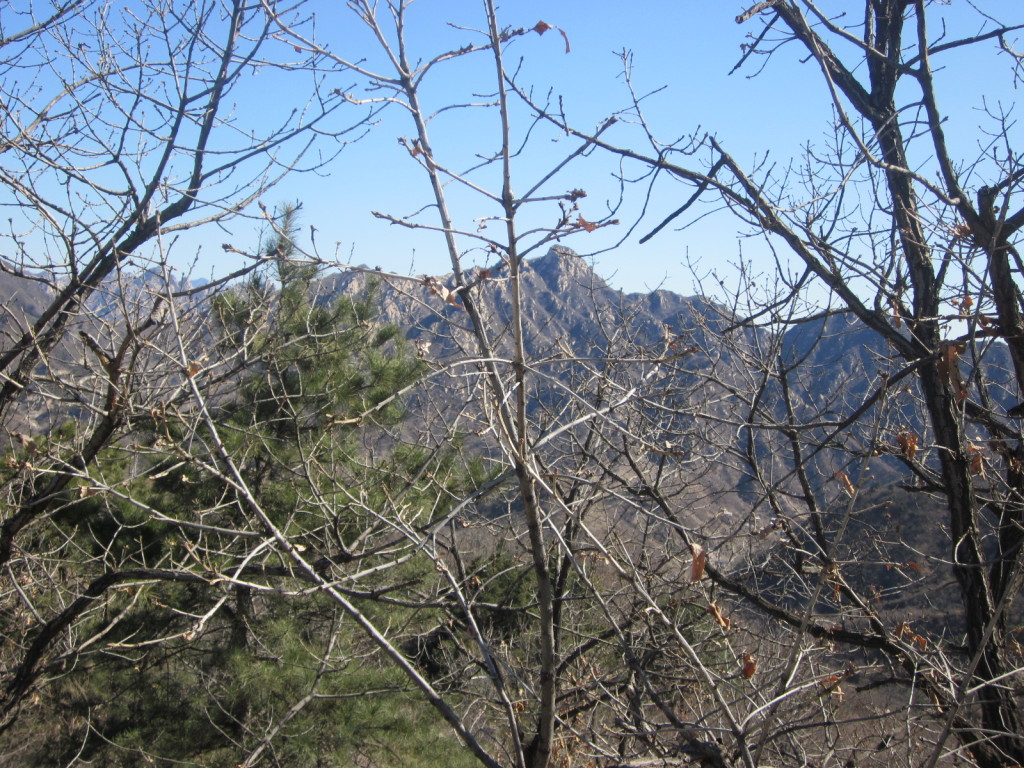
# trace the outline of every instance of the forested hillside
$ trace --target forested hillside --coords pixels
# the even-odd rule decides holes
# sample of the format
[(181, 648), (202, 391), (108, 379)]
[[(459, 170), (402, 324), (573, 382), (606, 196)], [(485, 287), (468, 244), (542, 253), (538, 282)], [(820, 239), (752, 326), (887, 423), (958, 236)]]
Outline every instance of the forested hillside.
[[(580, 41), (567, 20), (523, 19), (491, 2), (453, 6), (444, 29), (465, 40), (452, 48), (423, 32), (422, 3), (143, 2), (129, 10), (83, 0), (22, 2), (0, 20), (0, 197), (10, 217), (0, 237), (0, 766), (606, 766), (1003, 768), (1023, 764), (1024, 324), (1020, 134), (1003, 86), (1024, 81), (1024, 16), (1019, 8), (876, 0), (829, 9), (794, 0), (760, 2), (739, 15), (738, 70), (770, 83), (785, 56), (826, 97), (818, 138), (788, 167), (731, 154), (715, 134), (672, 124), (636, 86), (630, 54), (622, 53), (621, 103), (591, 129), (529, 63), (544, 45), (569, 58)], [(348, 185), (344, 153), (373, 143), (396, 113), (403, 129), (380, 173), (412, 170), (419, 186), (395, 182), (395, 209), (371, 214), (448, 257), (444, 275), (353, 264), (323, 243), (312, 207), (281, 193), (316, 177)], [(611, 233), (622, 264), (638, 263), (652, 243), (713, 217), (749, 244), (736, 253), (685, 254), (693, 291), (617, 291), (586, 249)], [(965, 50), (991, 64), (974, 139), (955, 129), (944, 67), (963, 67)], [(579, 183), (593, 163), (609, 163), (618, 200), (593, 200)], [(176, 256), (188, 237), (202, 243), (190, 264)]]

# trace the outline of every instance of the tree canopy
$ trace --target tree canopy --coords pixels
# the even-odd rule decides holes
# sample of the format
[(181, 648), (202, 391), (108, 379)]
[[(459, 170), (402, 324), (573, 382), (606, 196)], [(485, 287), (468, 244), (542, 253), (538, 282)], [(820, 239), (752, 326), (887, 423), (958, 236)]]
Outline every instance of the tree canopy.
[[(1024, 326), (1018, 234), (1024, 225), (1024, 173), (1012, 105), (986, 100), (974, 140), (951, 131), (942, 68), (982, 53), (1021, 83), (1023, 12), (970, 7), (962, 29), (945, 26), (944, 4), (915, 0), (871, 0), (827, 10), (808, 0), (760, 1), (735, 19), (748, 33), (736, 66), (764, 82), (787, 55), (806, 62), (800, 73), (829, 96), (825, 136), (785, 169), (763, 158), (747, 165), (716, 134), (660, 122), (623, 54), (623, 104), (592, 129), (531, 78), (529, 46), (553, 39), (571, 55), (572, 28), (502, 17), (492, 0), (451, 25), (470, 42), (422, 53), (412, 2), (352, 0), (338, 28), (318, 21), (319, 4), (145, 2), (129, 12), (85, 1), (20, 4), (0, 25), (1, 181), (10, 227), (1, 237), (0, 428), (5, 439), (0, 520), (0, 765), (317, 765), (654, 766), (1010, 766), (1023, 764)], [(300, 203), (267, 204), (278, 181), (314, 172), (351, 185), (335, 165), (340, 146), (374, 130), (384, 109), (406, 120), (394, 152), (421, 175), (423, 199), (373, 214), (448, 254), (449, 275), (403, 275), (326, 256)], [(755, 258), (689, 257), (699, 296), (624, 296), (606, 288), (571, 247), (600, 232), (622, 231), (620, 248), (641, 250), (711, 214), (762, 250)], [(235, 238), (219, 247), (241, 267), (207, 281), (181, 275), (167, 245), (185, 231), (221, 240), (219, 226), (250, 220), (252, 248)], [(612, 162), (619, 196), (599, 216), (578, 180), (588, 164)], [(262, 75), (286, 84), (257, 120), (241, 98)], [(481, 127), (480, 145), (443, 131), (451, 112)], [(467, 93), (438, 72), (474, 67)], [(367, 35), (372, 55), (346, 39), (352, 29)]]

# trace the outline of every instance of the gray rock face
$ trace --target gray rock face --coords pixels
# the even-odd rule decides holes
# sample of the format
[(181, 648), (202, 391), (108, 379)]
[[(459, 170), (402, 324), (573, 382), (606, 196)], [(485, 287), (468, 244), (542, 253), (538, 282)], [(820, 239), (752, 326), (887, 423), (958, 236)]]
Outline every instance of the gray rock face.
[[(610, 348), (611, 338), (625, 334), (636, 342), (651, 345), (660, 343), (667, 333), (697, 332), (696, 315), (721, 315), (720, 311), (699, 298), (685, 298), (664, 290), (649, 294), (625, 294), (609, 287), (574, 250), (557, 244), (541, 257), (524, 262), (521, 269), (522, 317), (528, 357), (542, 357), (562, 351), (567, 344), (575, 354), (595, 356)], [(437, 355), (445, 358), (453, 354), (473, 354), (475, 347), (468, 331), (466, 313), (455, 293), (457, 286), (450, 276), (393, 281), (376, 280), (381, 319), (406, 329), (409, 339), (429, 341)], [(472, 269), (465, 276), (498, 350), (508, 340), (508, 328), (513, 316), (510, 285), (506, 267), (502, 263), (485, 269)], [(323, 292), (325, 296), (359, 295), (375, 282), (373, 273), (352, 272), (326, 278)]]

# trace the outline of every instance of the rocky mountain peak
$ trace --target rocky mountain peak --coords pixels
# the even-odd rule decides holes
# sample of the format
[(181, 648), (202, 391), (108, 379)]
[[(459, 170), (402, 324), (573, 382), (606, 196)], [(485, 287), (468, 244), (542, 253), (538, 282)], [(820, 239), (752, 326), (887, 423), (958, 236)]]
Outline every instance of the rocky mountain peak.
[(526, 262), (525, 267), (535, 272), (540, 277), (550, 290), (561, 294), (581, 288), (586, 290), (599, 289), (607, 289), (606, 283), (596, 275), (586, 261), (570, 248), (560, 245), (553, 245), (544, 256)]

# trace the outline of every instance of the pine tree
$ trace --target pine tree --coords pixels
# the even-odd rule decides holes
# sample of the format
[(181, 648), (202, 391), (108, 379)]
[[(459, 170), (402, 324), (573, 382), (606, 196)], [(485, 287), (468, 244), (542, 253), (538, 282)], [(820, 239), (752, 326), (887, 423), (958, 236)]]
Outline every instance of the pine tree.
[[(155, 413), (150, 424), (137, 423), (132, 437), (165, 457), (133, 475), (125, 452), (111, 452), (100, 459), (108, 481), (125, 489), (123, 496), (71, 494), (57, 521), (82, 555), (77, 567), (161, 570), (179, 575), (110, 600), (109, 608), (91, 629), (105, 633), (97, 652), (83, 655), (60, 683), (48, 689), (42, 719), (52, 727), (33, 735), (31, 751), (19, 757), (25, 765), (82, 760), (96, 765), (131, 766), (172, 759), (190, 765), (235, 765), (248, 754), (256, 765), (271, 759), (292, 766), (350, 765), (356, 752), (375, 749), (403, 755), (407, 765), (447, 750), (435, 743), (448, 738), (424, 703), (407, 700), (402, 675), (375, 660), (372, 649), (343, 619), (336, 607), (290, 571), (218, 468), (209, 434), (194, 420)], [(379, 566), (371, 544), (388, 526), (368, 513), (399, 494), (408, 506), (422, 505), (429, 515), (445, 511), (436, 494), (440, 484), (470, 482), (455, 471), (453, 457), (390, 444), (385, 431), (404, 417), (395, 393), (421, 376), (422, 362), (407, 354), (397, 328), (373, 322), (373, 291), (357, 300), (319, 295), (320, 271), (295, 257), (296, 208), (284, 208), (262, 253), (267, 268), (211, 301), (212, 343), (222, 359), (238, 361), (206, 401), (222, 441), (262, 509), (323, 570)], [(434, 570), (412, 560), (386, 572), (390, 580), (408, 583), (437, 579)], [(411, 625), (438, 621), (367, 602), (367, 611), (386, 611)], [(388, 591), (383, 578), (361, 580), (360, 589)], [(408, 481), (427, 472), (436, 480), (421, 487)], [(149, 509), (189, 524), (178, 525), (156, 518)]]

